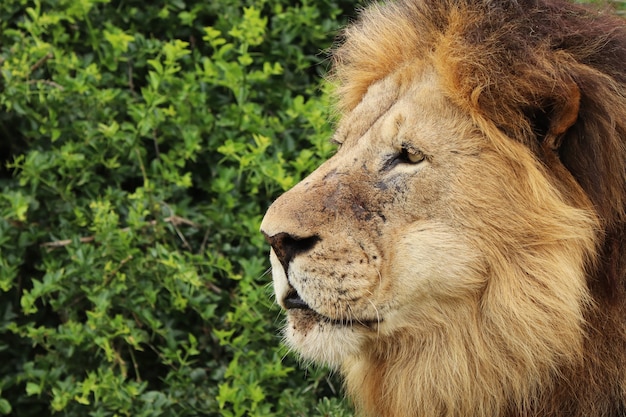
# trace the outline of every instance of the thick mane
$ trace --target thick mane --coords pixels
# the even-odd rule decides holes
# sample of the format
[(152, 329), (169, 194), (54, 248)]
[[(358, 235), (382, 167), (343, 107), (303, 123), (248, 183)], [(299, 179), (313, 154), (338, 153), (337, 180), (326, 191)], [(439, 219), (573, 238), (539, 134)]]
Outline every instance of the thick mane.
[[(527, 145), (546, 166), (558, 176), (558, 163), (566, 168), (591, 200), (604, 229), (605, 241), (601, 249), (603, 269), (595, 278), (603, 283), (600, 290), (615, 297), (615, 292), (623, 292), (625, 268), (619, 259), (625, 250), (626, 190), (626, 23), (608, 12), (596, 10), (558, 0), (461, 0), (403, 0), (369, 7), (357, 22), (345, 30), (343, 42), (334, 54), (334, 80), (337, 84), (339, 111), (348, 112), (358, 104), (370, 86), (402, 66), (409, 66), (416, 61), (429, 61), (437, 69), (451, 100), (477, 118), (487, 120), (508, 136)], [(573, 124), (559, 130), (559, 118), (564, 111), (575, 111)]]
[[(598, 220), (597, 260), (586, 268), (586, 284), (593, 299), (585, 309), (583, 363), (570, 369), (555, 371), (555, 381), (543, 381), (535, 396), (509, 413), (516, 416), (526, 406), (529, 415), (608, 416), (626, 416), (626, 249), (626, 23), (609, 13), (557, 0), (401, 0), (373, 6), (365, 10), (358, 21), (346, 29), (342, 43), (334, 52), (334, 72), (339, 110), (347, 114), (357, 107), (371, 86), (401, 68), (406, 72), (413, 66), (423, 68), (425, 63), (435, 69), (447, 98), (467, 113), (492, 141), (498, 142), (501, 137), (520, 142), (529, 149), (569, 205), (592, 212)], [(374, 381), (382, 375), (382, 366), (372, 369), (354, 368), (352, 378), (355, 382), (368, 374)], [(373, 356), (369, 363), (382, 362), (383, 352), (404, 349), (401, 340), (398, 345), (381, 348), (380, 357)], [(375, 401), (375, 385), (371, 385), (372, 395), (365, 401)], [(490, 410), (482, 410), (480, 415), (493, 415)], [(398, 366), (410, 367), (412, 359)], [(405, 351), (401, 356), (411, 358)]]

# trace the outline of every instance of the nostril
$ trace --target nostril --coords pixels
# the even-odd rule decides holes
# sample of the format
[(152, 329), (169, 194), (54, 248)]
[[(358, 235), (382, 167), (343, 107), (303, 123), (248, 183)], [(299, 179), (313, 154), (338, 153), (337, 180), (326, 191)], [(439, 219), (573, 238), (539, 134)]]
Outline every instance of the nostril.
[(319, 239), (317, 236), (315, 236), (304, 238), (296, 238), (289, 235), (284, 236), (284, 245), (290, 246), (294, 256), (299, 253), (305, 252), (312, 248)]
[(302, 237), (296, 237), (285, 232), (281, 232), (272, 236), (264, 235), (270, 244), (287, 273), (289, 263), (297, 255), (305, 252), (313, 248), (320, 239), (318, 236)]

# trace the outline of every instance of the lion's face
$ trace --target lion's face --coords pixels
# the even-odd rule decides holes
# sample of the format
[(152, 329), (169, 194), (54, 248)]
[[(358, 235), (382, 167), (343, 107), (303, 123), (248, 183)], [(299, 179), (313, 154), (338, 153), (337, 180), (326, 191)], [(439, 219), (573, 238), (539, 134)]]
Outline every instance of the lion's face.
[[(372, 367), (372, 362), (395, 368), (414, 369), (413, 376), (430, 375), (444, 383), (467, 384), (468, 391), (483, 377), (477, 374), (485, 361), (485, 374), (495, 376), (505, 360), (532, 352), (536, 357), (527, 370), (520, 361), (518, 371), (503, 377), (518, 385), (555, 361), (574, 357), (582, 342), (582, 313), (587, 297), (583, 265), (594, 238), (594, 222), (583, 209), (571, 207), (553, 184), (554, 180), (528, 148), (476, 122), (448, 99), (434, 69), (425, 65), (421, 71), (406, 73), (401, 69), (371, 86), (358, 106), (343, 118), (333, 139), (340, 145), (336, 154), (271, 206), (260, 227), (272, 245), (271, 259), (276, 300), (287, 311), (286, 342), (305, 359), (340, 368), (345, 375), (355, 372), (354, 381), (363, 381), (363, 367)], [(459, 366), (466, 370), (464, 382), (457, 377)], [(415, 382), (392, 382), (409, 389)], [(416, 404), (429, 404), (423, 399), (413, 397)]]
[[(384, 338), (409, 327), (425, 333), (443, 328), (450, 315), (461, 314), (470, 305), (476, 307), (487, 278), (485, 253), (491, 242), (480, 241), (481, 228), (490, 227), (484, 218), (507, 216), (504, 221), (515, 221), (519, 213), (511, 213), (511, 199), (519, 198), (517, 179), (508, 156), (500, 155), (467, 115), (462, 114), (443, 94), (434, 71), (425, 68), (417, 80), (407, 82), (405, 74), (398, 73), (372, 86), (358, 107), (343, 119), (333, 139), (340, 145), (337, 153), (307, 178), (277, 200), (265, 216), (262, 227), (273, 247), (271, 259), (277, 302), (287, 310), (286, 340), (307, 359), (338, 366), (351, 355), (358, 354), (369, 340)], [(533, 161), (529, 153), (519, 146), (517, 158)]]

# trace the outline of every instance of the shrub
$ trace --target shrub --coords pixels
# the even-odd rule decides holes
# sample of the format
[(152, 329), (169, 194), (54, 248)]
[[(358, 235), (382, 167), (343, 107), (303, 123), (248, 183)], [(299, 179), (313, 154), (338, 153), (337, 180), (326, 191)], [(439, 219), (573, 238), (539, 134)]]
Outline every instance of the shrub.
[(322, 49), (329, 46), (337, 28), (354, 7), (354, 2), (335, 0), (296, 3), (284, 0), (156, 0), (2, 0), (0, 10), (0, 414), (87, 416), (342, 416), (351, 413), (334, 394), (334, 383), (324, 370), (310, 370), (306, 375), (280, 345), (278, 333), (282, 318), (272, 301), (266, 246), (258, 230), (262, 214), (273, 199), (313, 169), (330, 152), (328, 104), (318, 85), (324, 68)]

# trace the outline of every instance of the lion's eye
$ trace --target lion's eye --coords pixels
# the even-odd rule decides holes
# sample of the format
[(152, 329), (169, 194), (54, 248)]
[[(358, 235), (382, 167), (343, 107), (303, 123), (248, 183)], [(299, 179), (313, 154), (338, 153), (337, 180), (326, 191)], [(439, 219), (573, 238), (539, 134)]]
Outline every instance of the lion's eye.
[(424, 161), (426, 159), (426, 155), (421, 151), (412, 147), (403, 145), (399, 158), (402, 162), (412, 164), (417, 164)]

